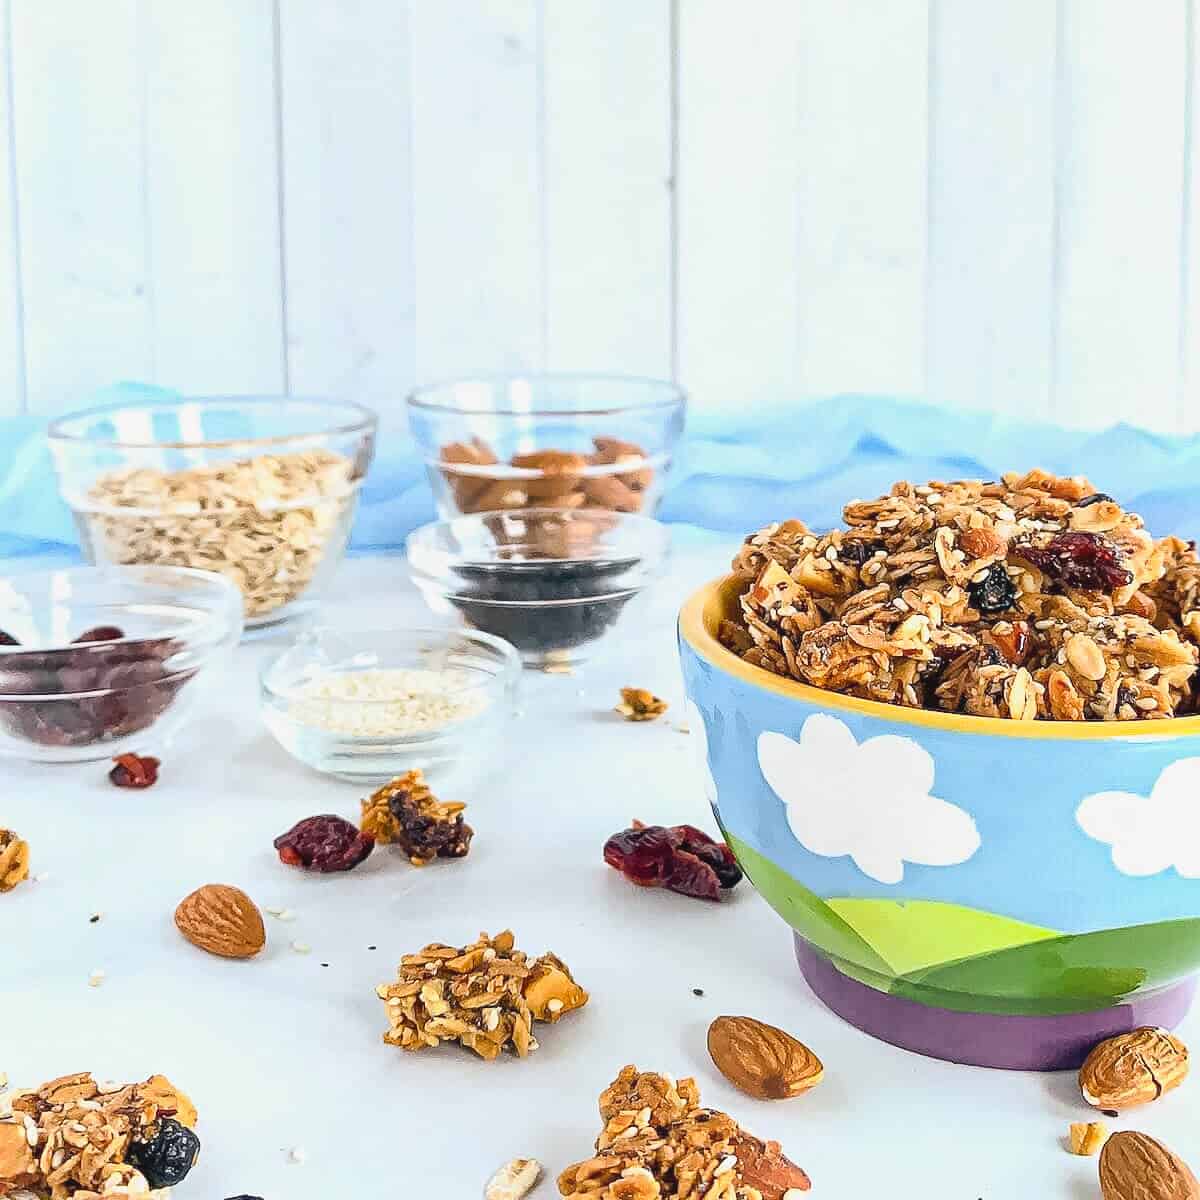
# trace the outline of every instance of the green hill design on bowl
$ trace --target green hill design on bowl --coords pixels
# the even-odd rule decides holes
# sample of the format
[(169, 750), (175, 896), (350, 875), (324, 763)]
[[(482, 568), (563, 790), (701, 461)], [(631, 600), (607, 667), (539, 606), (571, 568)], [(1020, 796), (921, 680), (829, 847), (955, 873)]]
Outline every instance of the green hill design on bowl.
[(726, 838), (755, 887), (800, 935), (827, 953), (841, 972), (876, 989), (938, 1007), (970, 1012), (1026, 1014), (1066, 1013), (1116, 1004), (1134, 992), (1164, 987), (1188, 976), (1200, 954), (1200, 919), (1183, 919), (1077, 934), (1065, 934), (981, 910), (936, 901), (841, 898), (823, 900), (789, 874), (727, 831)]

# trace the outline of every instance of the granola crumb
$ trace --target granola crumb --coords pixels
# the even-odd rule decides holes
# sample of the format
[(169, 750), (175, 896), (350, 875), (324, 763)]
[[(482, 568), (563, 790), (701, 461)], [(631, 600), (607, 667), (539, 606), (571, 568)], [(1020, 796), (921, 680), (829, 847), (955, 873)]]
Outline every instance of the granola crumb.
[(656, 719), (668, 710), (669, 704), (646, 689), (627, 687), (621, 689), (621, 703), (615, 707), (614, 711), (631, 721), (647, 721)]
[(1080, 1156), (1091, 1156), (1097, 1154), (1103, 1146), (1109, 1135), (1108, 1127), (1102, 1122), (1078, 1122), (1070, 1124), (1068, 1134), (1068, 1145), (1071, 1153)]
[(464, 803), (439, 801), (425, 782), (423, 772), (417, 769), (395, 778), (361, 802), (361, 830), (378, 844), (397, 844), (408, 857), (411, 864), (418, 867), (425, 866), (436, 858), (462, 858), (468, 854), (474, 831), (463, 819)]
[(30, 851), (28, 843), (11, 830), (0, 828), (0, 892), (10, 891), (29, 876)]

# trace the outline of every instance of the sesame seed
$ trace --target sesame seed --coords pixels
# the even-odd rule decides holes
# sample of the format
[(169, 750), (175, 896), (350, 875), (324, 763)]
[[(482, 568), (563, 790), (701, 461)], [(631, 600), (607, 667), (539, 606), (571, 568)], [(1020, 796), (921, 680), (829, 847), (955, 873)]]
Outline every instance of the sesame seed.
[(547, 1010), (552, 1013), (558, 1013), (563, 1009), (564, 1003), (561, 999), (553, 998), (547, 1002)]
[(88, 978), (88, 985), (94, 988), (98, 987), (104, 982), (106, 975), (104, 970), (97, 968), (92, 971)]
[(1157, 708), (1158, 704), (1156, 699), (1152, 697), (1142, 697), (1135, 701), (1136, 707), (1143, 711), (1151, 711)]
[(303, 1148), (297, 1146), (290, 1149), (288, 1153), (288, 1159), (291, 1163), (298, 1164), (303, 1164), (306, 1159), (306, 1154)]
[(309, 953), (311, 949), (310, 945), (302, 941), (296, 940), (291, 941), (291, 949), (295, 952), (301, 954), (305, 954)]
[(727, 1155), (718, 1165), (714, 1173), (714, 1178), (732, 1171), (738, 1162), (736, 1155)]

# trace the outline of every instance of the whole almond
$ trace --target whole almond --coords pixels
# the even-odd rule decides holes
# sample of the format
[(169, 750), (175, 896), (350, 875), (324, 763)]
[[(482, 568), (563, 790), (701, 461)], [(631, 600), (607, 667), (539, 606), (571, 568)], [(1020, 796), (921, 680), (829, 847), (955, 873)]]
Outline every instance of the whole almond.
[(1084, 1099), (1094, 1107), (1107, 1110), (1122, 1110), (1152, 1101), (1181, 1083), (1188, 1073), (1188, 1049), (1180, 1040), (1164, 1029), (1144, 1027), (1102, 1041), (1092, 1049), (1079, 1070), (1079, 1083)]
[(759, 1099), (777, 1099), (793, 1097), (809, 1090), (822, 1080), (823, 1064), (808, 1047), (784, 1031), (751, 1018), (742, 1016), (720, 1016), (709, 1027), (707, 1043), (713, 1062), (725, 1077), (746, 1094)]
[(208, 952), (222, 957), (243, 959), (253, 957), (264, 948), (266, 937), (262, 916), (253, 901), (240, 889), (228, 885), (208, 884), (198, 889), (181, 901), (175, 912), (175, 922), (178, 929), (189, 942)]
[(1103, 1200), (1200, 1200), (1200, 1185), (1185, 1163), (1159, 1142), (1141, 1132), (1121, 1131), (1112, 1135), (1105, 1144), (1099, 1159), (1099, 1179)]

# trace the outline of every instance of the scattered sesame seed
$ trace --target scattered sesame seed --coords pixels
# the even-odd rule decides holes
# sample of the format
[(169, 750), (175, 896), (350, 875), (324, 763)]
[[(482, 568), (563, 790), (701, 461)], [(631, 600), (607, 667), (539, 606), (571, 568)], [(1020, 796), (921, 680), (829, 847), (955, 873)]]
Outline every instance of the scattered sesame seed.
[(94, 988), (98, 987), (104, 982), (106, 975), (104, 970), (97, 968), (90, 973), (88, 980), (88, 985)]
[(366, 948), (370, 951), (374, 951), (377, 950), (377, 946), (375, 945), (370, 945)]
[(302, 941), (296, 940), (291, 941), (291, 949), (295, 952), (301, 954), (305, 954), (309, 953), (311, 949), (310, 945)]
[(301, 1164), (305, 1162), (306, 1158), (306, 1154), (303, 1148), (297, 1146), (291, 1148), (288, 1152), (288, 1161), (295, 1164)]
[(94, 924), (98, 923), (104, 914), (100, 911), (96, 911), (91, 914), (89, 918), (89, 923)]
[(561, 999), (553, 998), (547, 1002), (547, 1010), (551, 1013), (558, 1013), (563, 1009), (564, 1003)]
[(33, 876), (33, 882), (38, 883), (42, 883), (46, 881), (50, 878), (50, 872), (42, 872)]
[(693, 988), (691, 993), (695, 996), (702, 997), (706, 994), (702, 988)]

